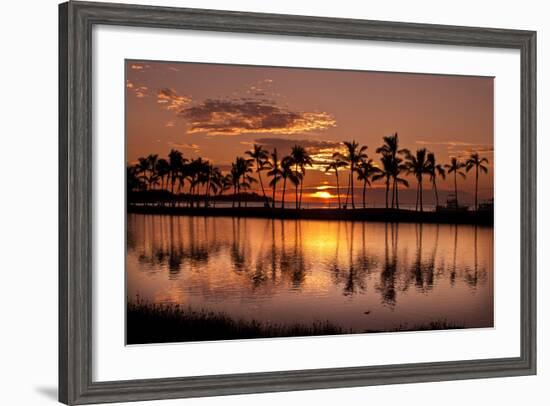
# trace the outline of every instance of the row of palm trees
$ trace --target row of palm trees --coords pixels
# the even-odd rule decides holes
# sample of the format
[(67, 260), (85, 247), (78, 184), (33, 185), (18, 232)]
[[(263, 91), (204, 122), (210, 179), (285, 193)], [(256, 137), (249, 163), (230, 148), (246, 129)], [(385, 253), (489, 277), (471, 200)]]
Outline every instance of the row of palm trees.
[[(237, 156), (226, 174), (206, 160), (199, 158), (187, 160), (180, 151), (172, 149), (165, 160), (154, 154), (139, 158), (137, 164), (127, 167), (127, 182), (129, 190), (170, 190), (172, 195), (182, 193), (186, 184), (188, 188), (188, 204), (191, 208), (204, 200), (204, 207), (208, 206), (211, 196), (222, 196), (226, 191), (233, 190), (232, 205), (240, 207), (243, 194), (251, 189), (254, 183), (259, 183), (265, 207), (276, 207), (275, 197), (278, 186), (282, 187), (281, 208), (285, 208), (287, 189), (293, 185), (295, 208), (299, 210), (302, 206), (303, 189), (307, 167), (311, 167), (315, 164), (319, 165), (303, 146), (295, 145), (288, 156), (279, 157), (277, 149), (268, 152), (262, 145), (254, 144), (251, 150), (245, 152), (245, 156)], [(470, 170), (475, 169), (475, 205), (476, 211), (478, 206), (478, 181), (480, 173), (487, 173), (487, 160), (474, 151), (464, 163), (454, 156), (448, 165), (438, 164), (434, 153), (422, 148), (413, 153), (407, 149), (400, 149), (398, 133), (383, 137), (383, 145), (376, 149), (376, 153), (380, 154), (380, 166), (367, 156), (367, 146), (361, 146), (355, 140), (343, 142), (341, 151), (334, 153), (328, 163), (323, 162), (326, 172), (335, 173), (338, 208), (347, 208), (349, 203), (355, 210), (355, 180), (361, 182), (362, 192), (362, 207), (366, 208), (366, 191), (373, 181), (383, 181), (385, 185), (385, 207), (399, 209), (399, 186), (409, 187), (409, 182), (402, 176), (413, 175), (416, 180), (416, 210), (423, 211), (423, 179), (427, 177), (435, 195), (436, 206), (439, 204), (437, 180), (453, 173), (456, 204), (458, 208), (458, 187), (457, 176), (464, 178)], [(347, 170), (347, 186), (345, 202), (342, 202), (340, 190), (340, 176), (342, 170)], [(266, 185), (271, 191), (271, 198), (266, 192)], [(263, 172), (267, 178), (267, 185), (264, 183)]]

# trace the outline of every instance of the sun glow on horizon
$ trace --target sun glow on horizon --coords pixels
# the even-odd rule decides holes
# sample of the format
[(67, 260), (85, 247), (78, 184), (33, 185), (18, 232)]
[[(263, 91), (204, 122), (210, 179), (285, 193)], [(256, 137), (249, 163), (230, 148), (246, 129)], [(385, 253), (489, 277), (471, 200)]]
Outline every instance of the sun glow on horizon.
[(326, 191), (316, 191), (315, 193), (311, 193), (310, 196), (310, 197), (323, 199), (329, 199), (337, 197), (335, 196), (330, 193)]

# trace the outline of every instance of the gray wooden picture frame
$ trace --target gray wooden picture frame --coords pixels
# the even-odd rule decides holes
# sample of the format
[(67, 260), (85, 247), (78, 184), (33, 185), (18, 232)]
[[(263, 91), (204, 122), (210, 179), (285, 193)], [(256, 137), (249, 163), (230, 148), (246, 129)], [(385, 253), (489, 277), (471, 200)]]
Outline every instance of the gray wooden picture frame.
[[(300, 16), (78, 2), (69, 2), (59, 5), (59, 401), (68, 404), (77, 404), (239, 394), (464, 379), (536, 374), (536, 32), (511, 30), (311, 17)], [(521, 352), (518, 358), (484, 359), (460, 361), (237, 374), (210, 376), (99, 382), (92, 379), (92, 153), (92, 28), (95, 24), (234, 32), (402, 42), (518, 49), (521, 54), (521, 339)]]

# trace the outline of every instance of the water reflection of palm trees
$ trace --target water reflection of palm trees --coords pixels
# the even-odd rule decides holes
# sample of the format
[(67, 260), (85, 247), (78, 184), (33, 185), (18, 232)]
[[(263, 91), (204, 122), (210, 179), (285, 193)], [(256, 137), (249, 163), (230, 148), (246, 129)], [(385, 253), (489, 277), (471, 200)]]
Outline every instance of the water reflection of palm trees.
[[(395, 306), (397, 297), (396, 288), (397, 258), (397, 247), (399, 224), (389, 223), (385, 223), (384, 236), (385, 245), (384, 252), (384, 259), (382, 263), (382, 268), (380, 274), (380, 279), (376, 289), (381, 295), (381, 300), (383, 304), (392, 308)], [(388, 226), (390, 227), (391, 237), (391, 246), (388, 240), (389, 235), (388, 231)]]
[(466, 282), (472, 289), (476, 289), (480, 282), (485, 282), (487, 277), (487, 272), (485, 268), (479, 265), (478, 254), (478, 226), (473, 226), (474, 232), (474, 254), (473, 267), (466, 267), (465, 269), (464, 278)]
[[(163, 269), (167, 269), (169, 279), (176, 279), (186, 264), (193, 269), (199, 269), (208, 263), (209, 257), (216, 254), (221, 248), (219, 243), (208, 238), (208, 220), (204, 219), (204, 225), (199, 224), (200, 218), (192, 218), (180, 219), (172, 217), (154, 216), (146, 215), (142, 224), (136, 224), (132, 230), (129, 225), (128, 240), (134, 240), (137, 233), (146, 236), (143, 246), (139, 248), (136, 243), (127, 248), (138, 250), (138, 261), (147, 266), (143, 267), (152, 273)], [(182, 224), (186, 219), (186, 225)]]
[[(365, 222), (306, 222), (299, 220), (224, 218), (130, 215), (128, 226), (128, 250), (136, 257), (144, 271), (154, 273), (165, 272), (168, 279), (188, 278), (192, 275), (199, 289), (207, 291), (211, 282), (211, 271), (217, 272), (215, 278), (222, 278), (213, 289), (231, 289), (244, 292), (250, 297), (257, 295), (271, 296), (281, 291), (302, 292), (327, 292), (332, 289), (351, 300), (361, 300), (362, 295), (375, 294), (382, 305), (394, 309), (399, 300), (399, 295), (409, 295), (408, 289), (428, 296), (440, 281), (451, 288), (467, 286), (473, 289), (487, 282), (486, 257), (478, 258), (487, 251), (480, 248), (479, 240), (486, 242), (489, 234), (481, 227), (386, 223), (382, 225)], [(327, 232), (326, 240), (313, 233), (313, 229), (318, 233)], [(374, 277), (378, 279), (371, 285), (368, 281)], [(318, 237), (318, 245), (312, 242), (313, 237)], [(440, 249), (440, 232), (443, 245)], [(483, 238), (477, 235), (483, 231)], [(440, 230), (448, 230), (444, 235)]]
[(421, 292), (426, 293), (433, 289), (434, 281), (435, 261), (435, 257), (437, 250), (439, 230), (439, 224), (436, 225), (436, 234), (434, 246), (431, 256), (427, 259), (423, 257), (423, 241), (424, 237), (423, 232), (423, 224), (421, 223), (415, 225), (416, 247), (415, 259), (412, 264), (410, 271), (414, 278), (415, 287)]
[(366, 292), (367, 286), (366, 281), (372, 267), (376, 261), (369, 257), (366, 250), (365, 231), (366, 223), (363, 222), (359, 225), (362, 229), (361, 249), (356, 257), (354, 247), (356, 222), (347, 222), (344, 224), (346, 244), (348, 248), (347, 253), (347, 263), (343, 264), (339, 262), (339, 245), (337, 242), (334, 258), (330, 266), (333, 280), (335, 285), (341, 285), (343, 295), (351, 297), (357, 294)]

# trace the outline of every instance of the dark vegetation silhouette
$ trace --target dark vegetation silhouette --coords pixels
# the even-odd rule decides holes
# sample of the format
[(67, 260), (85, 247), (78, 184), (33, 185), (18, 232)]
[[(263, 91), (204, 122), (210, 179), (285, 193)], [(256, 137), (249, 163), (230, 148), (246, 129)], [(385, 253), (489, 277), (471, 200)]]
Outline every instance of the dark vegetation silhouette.
[[(454, 195), (448, 196), (447, 208), (468, 209), (459, 205), (458, 177), (466, 178), (466, 173), (473, 170), (475, 174), (475, 188), (474, 211), (477, 212), (480, 207), (478, 200), (478, 185), (479, 175), (488, 173), (487, 159), (474, 152), (463, 162), (457, 157), (452, 157), (450, 163), (444, 165), (437, 162), (435, 154), (424, 147), (413, 152), (400, 146), (398, 133), (383, 137), (383, 144), (375, 150), (379, 157), (378, 163), (367, 155), (367, 146), (361, 145), (354, 140), (342, 142), (339, 151), (334, 152), (330, 161), (316, 162), (306, 147), (297, 144), (292, 147), (289, 155), (281, 157), (276, 149), (269, 151), (259, 144), (253, 144), (251, 149), (245, 152), (245, 156), (237, 156), (228, 170), (222, 170), (203, 158), (185, 158), (180, 151), (172, 149), (165, 160), (154, 154), (138, 158), (136, 163), (127, 167), (127, 191), (129, 204), (144, 207), (172, 207), (205, 208), (215, 207), (218, 201), (230, 202), (233, 208), (247, 207), (249, 202), (263, 202), (263, 208), (273, 210), (286, 209), (289, 188), (293, 189), (294, 211), (303, 210), (304, 186), (308, 168), (324, 166), (325, 172), (334, 173), (336, 180), (336, 196), (338, 208), (325, 210), (367, 210), (367, 190), (375, 182), (382, 182), (385, 187), (385, 208), (395, 212), (400, 211), (399, 190), (410, 187), (405, 175), (411, 175), (416, 181), (416, 195), (415, 212), (424, 213), (424, 180), (428, 179), (434, 194), (436, 211), (441, 208), (437, 183), (438, 178), (445, 179), (447, 174), (453, 176)], [(356, 201), (357, 184), (361, 187), (362, 204), (359, 208)], [(344, 172), (346, 185), (345, 199), (343, 198), (341, 180)], [(254, 183), (259, 185), (259, 194), (253, 190)], [(277, 191), (282, 192), (277, 202)]]
[(143, 301), (128, 302), (127, 309), (127, 345), (140, 344), (194, 341), (289, 337), (363, 333), (372, 333), (390, 331), (411, 331), (457, 329), (461, 329), (465, 326), (443, 320), (436, 320), (425, 324), (413, 325), (406, 324), (387, 330), (368, 329), (357, 331), (350, 329), (344, 329), (327, 320), (308, 323), (281, 324), (253, 319), (249, 320), (233, 318), (222, 312), (215, 312), (204, 310), (196, 310), (173, 304), (156, 304)]

